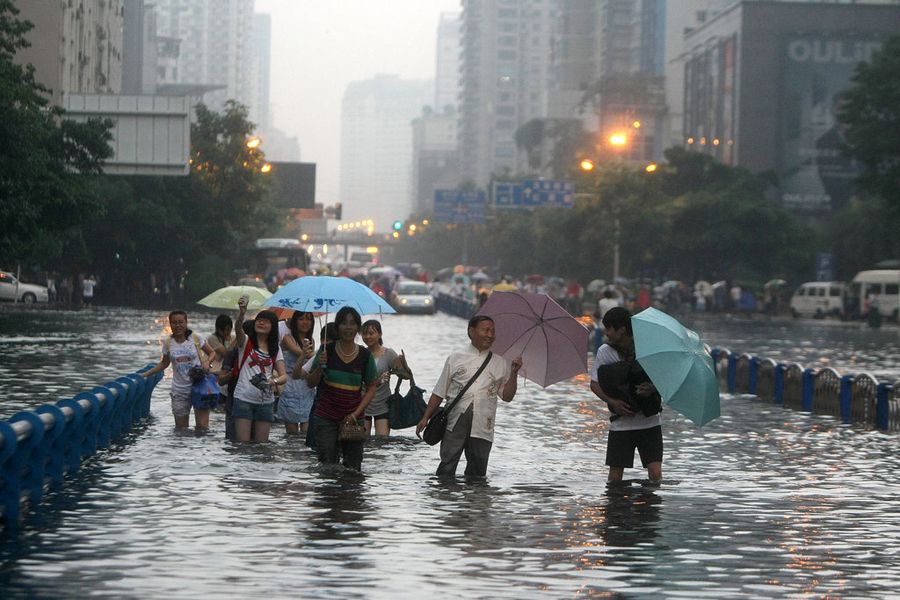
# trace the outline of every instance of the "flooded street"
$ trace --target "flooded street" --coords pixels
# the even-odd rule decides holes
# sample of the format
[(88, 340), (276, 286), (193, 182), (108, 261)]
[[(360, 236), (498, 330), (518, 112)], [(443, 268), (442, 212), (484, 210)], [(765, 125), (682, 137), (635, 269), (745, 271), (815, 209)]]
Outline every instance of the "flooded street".
[[(486, 483), (440, 483), (432, 477), (439, 453), (406, 431), (366, 443), (362, 475), (320, 468), (311, 452), (276, 426), (270, 444), (237, 446), (225, 443), (223, 415), (214, 415), (210, 434), (175, 433), (169, 403), (169, 372), (154, 392), (153, 418), (123, 443), (92, 458), (31, 516), (25, 530), (0, 537), (0, 589), (4, 598), (89, 596), (193, 598), (201, 596), (344, 598), (499, 597), (587, 597), (620, 594), (687, 597), (886, 596), (900, 589), (900, 517), (895, 506), (900, 488), (895, 476), (900, 436), (843, 425), (833, 418), (782, 409), (749, 397), (722, 395), (722, 417), (700, 430), (671, 410), (663, 411), (664, 481), (657, 487), (643, 481), (643, 470), (626, 471), (625, 485), (608, 489), (604, 461), (607, 413), (589, 392), (587, 376), (546, 389), (521, 381), (515, 401), (498, 409), (498, 427)], [(163, 314), (122, 308), (71, 312), (0, 307), (0, 417), (73, 394), (158, 360)], [(896, 377), (900, 360), (900, 338), (895, 327), (875, 332), (840, 323), (740, 320), (708, 317), (685, 319), (710, 345), (781, 360)], [(418, 383), (429, 394), (450, 348), (466, 344), (465, 321), (441, 314), (431, 317), (387, 315), (383, 320), (385, 345), (405, 351)], [(214, 315), (193, 315), (189, 325), (204, 337), (211, 331)]]

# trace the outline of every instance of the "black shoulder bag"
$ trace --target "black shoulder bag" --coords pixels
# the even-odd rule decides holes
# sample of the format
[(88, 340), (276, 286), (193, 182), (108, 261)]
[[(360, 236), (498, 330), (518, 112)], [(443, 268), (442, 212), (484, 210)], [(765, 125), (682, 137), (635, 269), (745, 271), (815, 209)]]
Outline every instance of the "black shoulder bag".
[(492, 357), (492, 352), (489, 352), (486, 358), (476, 372), (459, 392), (454, 400), (444, 408), (439, 407), (435, 413), (431, 418), (422, 433), (422, 439), (431, 446), (435, 445), (441, 441), (445, 433), (448, 421), (448, 415), (451, 410), (461, 399), (465, 393), (475, 381), (487, 366)]

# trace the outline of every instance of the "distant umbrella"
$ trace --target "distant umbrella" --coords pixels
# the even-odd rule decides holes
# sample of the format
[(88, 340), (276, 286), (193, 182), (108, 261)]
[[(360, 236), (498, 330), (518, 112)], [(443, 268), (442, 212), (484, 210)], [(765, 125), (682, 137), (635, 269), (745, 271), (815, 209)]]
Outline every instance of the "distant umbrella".
[(198, 301), (198, 304), (211, 308), (230, 310), (238, 310), (238, 300), (245, 295), (248, 297), (248, 309), (253, 310), (257, 310), (261, 308), (266, 300), (273, 295), (268, 290), (252, 286), (226, 286), (215, 291)]

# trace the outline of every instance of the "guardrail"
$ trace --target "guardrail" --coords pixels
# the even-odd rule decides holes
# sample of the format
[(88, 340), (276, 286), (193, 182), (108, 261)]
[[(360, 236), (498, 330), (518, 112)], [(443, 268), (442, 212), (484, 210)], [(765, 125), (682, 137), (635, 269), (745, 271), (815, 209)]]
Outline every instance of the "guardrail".
[(5, 421), (0, 421), (0, 518), (4, 527), (15, 527), (23, 516), (22, 505), (35, 506), (41, 502), (46, 489), (61, 486), (66, 475), (77, 472), (83, 459), (108, 446), (149, 415), (152, 391), (162, 376), (161, 372), (147, 379), (140, 374), (153, 366), (149, 364), (141, 370), (55, 403), (42, 405), (32, 411), (19, 412)]
[(720, 381), (727, 392), (752, 394), (778, 405), (803, 411), (834, 416), (846, 424), (860, 423), (885, 431), (900, 431), (900, 386), (890, 382), (880, 381), (871, 373), (843, 374), (831, 367), (823, 368), (806, 367), (798, 363), (780, 363), (770, 359), (735, 353), (723, 348), (711, 349)]
[(455, 316), (468, 320), (478, 311), (475, 303), (464, 298), (443, 293), (439, 293), (436, 298), (435, 303), (436, 309), (449, 314)]

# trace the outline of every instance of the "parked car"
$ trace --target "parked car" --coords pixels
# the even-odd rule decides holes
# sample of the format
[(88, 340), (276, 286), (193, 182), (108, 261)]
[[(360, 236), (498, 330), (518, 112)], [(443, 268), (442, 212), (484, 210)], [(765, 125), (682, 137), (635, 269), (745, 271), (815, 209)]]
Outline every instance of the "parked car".
[(790, 301), (791, 314), (795, 317), (805, 317), (824, 318), (830, 316), (842, 318), (846, 316), (848, 293), (846, 285), (840, 282), (808, 282), (802, 284), (795, 292)]
[(49, 297), (48, 290), (46, 286), (24, 283), (18, 280), (11, 272), (0, 271), (0, 300), (9, 301), (16, 301), (28, 304), (38, 302), (49, 302)]
[(413, 280), (402, 280), (398, 282), (391, 295), (390, 302), (398, 313), (414, 313), (435, 314), (435, 303), (430, 291), (428, 285), (422, 282)]

